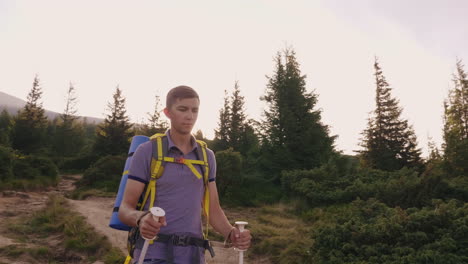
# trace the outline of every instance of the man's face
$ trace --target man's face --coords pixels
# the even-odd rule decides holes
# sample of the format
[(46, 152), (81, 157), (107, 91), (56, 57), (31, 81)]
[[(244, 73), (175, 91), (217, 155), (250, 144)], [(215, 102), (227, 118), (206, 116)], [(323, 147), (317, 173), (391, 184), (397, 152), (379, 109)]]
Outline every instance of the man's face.
[(199, 98), (186, 98), (184, 99), (177, 99), (175, 103), (169, 108), (164, 109), (165, 114), (171, 121), (171, 128), (181, 134), (190, 134), (198, 116), (199, 104)]

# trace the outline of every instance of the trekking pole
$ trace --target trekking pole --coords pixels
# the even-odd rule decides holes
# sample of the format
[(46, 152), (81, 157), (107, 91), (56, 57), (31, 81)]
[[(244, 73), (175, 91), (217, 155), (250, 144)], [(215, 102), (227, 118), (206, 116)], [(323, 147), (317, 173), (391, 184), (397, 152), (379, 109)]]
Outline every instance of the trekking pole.
[[(140, 254), (138, 264), (142, 264), (146, 255), (147, 250), (149, 245), (150, 240), (154, 240), (157, 236), (156, 234), (156, 236), (150, 239), (146, 238), (142, 236), (145, 240), (144, 245)], [(161, 217), (165, 216), (165, 212), (162, 208), (156, 207), (152, 207), (150, 210), (150, 212), (155, 221), (159, 222), (159, 217)]]
[[(236, 221), (235, 224), (238, 228), (241, 233), (244, 231), (244, 226), (248, 224), (248, 222), (242, 221)], [(243, 260), (244, 256), (243, 254), (245, 250), (237, 249), (235, 250), (239, 251), (239, 264), (243, 264)]]

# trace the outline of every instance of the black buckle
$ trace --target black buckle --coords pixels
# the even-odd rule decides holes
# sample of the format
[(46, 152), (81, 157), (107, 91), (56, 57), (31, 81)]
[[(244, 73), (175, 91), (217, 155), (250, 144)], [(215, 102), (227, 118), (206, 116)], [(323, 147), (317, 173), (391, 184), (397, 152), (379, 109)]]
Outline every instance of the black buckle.
[(215, 257), (215, 253), (213, 247), (211, 245), (210, 241), (207, 240), (207, 244), (208, 248), (207, 248), (210, 253), (211, 257), (213, 258)]
[(178, 246), (187, 246), (189, 241), (189, 239), (190, 237), (186, 235), (182, 235), (178, 236), (174, 235), (173, 238), (173, 245)]

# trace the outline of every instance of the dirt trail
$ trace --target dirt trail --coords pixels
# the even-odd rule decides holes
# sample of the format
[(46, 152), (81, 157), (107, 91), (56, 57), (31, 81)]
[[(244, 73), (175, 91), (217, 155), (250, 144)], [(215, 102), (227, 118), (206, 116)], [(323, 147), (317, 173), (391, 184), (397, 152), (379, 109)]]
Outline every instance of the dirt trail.
[[(56, 188), (50, 189), (46, 192), (31, 192), (25, 193), (21, 192), (7, 191), (0, 193), (0, 223), (0, 248), (17, 243), (14, 240), (2, 235), (8, 227), (2, 224), (3, 220), (8, 218), (13, 219), (30, 215), (35, 211), (39, 210), (44, 207), (49, 195), (54, 193), (63, 195), (73, 190), (75, 181), (80, 178), (80, 175), (67, 175), (61, 177), (61, 181)], [(68, 199), (73, 210), (86, 217), (88, 223), (95, 227), (98, 232), (108, 237), (112, 244), (120, 249), (126, 255), (126, 244), (127, 232), (116, 230), (108, 227), (112, 210), (114, 205), (114, 198), (91, 197), (82, 201)], [(215, 242), (213, 243), (216, 254), (215, 258), (211, 258), (207, 251), (206, 263), (213, 264), (224, 263), (222, 264), (238, 263), (238, 254), (232, 249), (226, 249), (222, 247), (222, 243)], [(11, 260), (0, 257), (0, 263), (11, 263)], [(21, 264), (26, 262), (17, 261), (13, 263)], [(245, 261), (243, 263), (253, 263)]]
[[(119, 248), (126, 254), (127, 252), (126, 246), (127, 232), (113, 229), (108, 226), (114, 205), (114, 198), (107, 198), (91, 197), (83, 201), (73, 200), (69, 200), (70, 204), (72, 205), (74, 210), (86, 217), (87, 221), (95, 227), (97, 231), (107, 236), (113, 245)], [(223, 244), (215, 241), (213, 244), (216, 255), (215, 258), (211, 258), (207, 251), (206, 258), (206, 263), (213, 264), (223, 264), (238, 263), (238, 254), (232, 249), (228, 249), (222, 248)], [(248, 263), (246, 260), (244, 263)]]
[[(113, 245), (119, 248), (126, 254), (127, 252), (126, 246), (127, 232), (113, 229), (108, 226), (109, 224), (111, 214), (114, 204), (114, 198), (104, 198), (92, 197), (83, 201), (69, 200), (72, 205), (74, 210), (80, 213), (87, 218), (87, 221), (95, 227), (97, 231), (107, 236)], [(238, 263), (238, 254), (232, 249), (226, 249), (222, 247), (222, 243), (214, 242), (214, 249), (216, 254), (215, 258), (211, 258), (207, 251), (206, 262), (210, 264), (223, 264)]]

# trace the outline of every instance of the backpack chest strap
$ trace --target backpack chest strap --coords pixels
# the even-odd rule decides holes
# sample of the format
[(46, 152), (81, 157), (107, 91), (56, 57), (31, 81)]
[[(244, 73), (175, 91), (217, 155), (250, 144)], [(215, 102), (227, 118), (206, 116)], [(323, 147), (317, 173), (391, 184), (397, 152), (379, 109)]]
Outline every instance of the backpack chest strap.
[(202, 176), (198, 170), (193, 166), (196, 165), (201, 165), (206, 166), (206, 162), (199, 160), (193, 160), (181, 158), (168, 157), (164, 157), (163, 160), (166, 162), (170, 162), (174, 163), (183, 164), (187, 166), (198, 179), (200, 179), (203, 177)]

